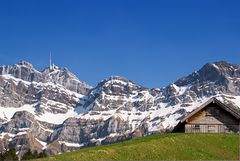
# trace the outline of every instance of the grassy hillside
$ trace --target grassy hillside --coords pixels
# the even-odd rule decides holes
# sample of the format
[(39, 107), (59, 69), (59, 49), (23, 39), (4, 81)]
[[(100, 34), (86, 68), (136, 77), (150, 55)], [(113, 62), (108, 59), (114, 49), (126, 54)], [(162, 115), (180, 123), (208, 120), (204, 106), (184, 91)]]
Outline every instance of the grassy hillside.
[(123, 142), (109, 145), (88, 148), (77, 151), (40, 159), (40, 160), (44, 161), (63, 160), (201, 160), (239, 160), (239, 135), (235, 134), (166, 134), (162, 135), (159, 134), (146, 137)]

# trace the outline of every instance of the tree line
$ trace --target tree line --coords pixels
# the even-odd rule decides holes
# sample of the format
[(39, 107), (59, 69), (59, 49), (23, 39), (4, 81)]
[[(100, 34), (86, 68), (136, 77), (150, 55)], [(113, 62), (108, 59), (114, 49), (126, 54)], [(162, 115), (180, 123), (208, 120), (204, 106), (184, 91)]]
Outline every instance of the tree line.
[(39, 153), (37, 151), (31, 152), (33, 151), (29, 150), (19, 159), (16, 153), (16, 150), (12, 148), (10, 149), (9, 149), (5, 151), (0, 153), (0, 161), (14, 161), (23, 160), (21, 161), (27, 160), (39, 158), (46, 157), (46, 154), (42, 153), (43, 152)]

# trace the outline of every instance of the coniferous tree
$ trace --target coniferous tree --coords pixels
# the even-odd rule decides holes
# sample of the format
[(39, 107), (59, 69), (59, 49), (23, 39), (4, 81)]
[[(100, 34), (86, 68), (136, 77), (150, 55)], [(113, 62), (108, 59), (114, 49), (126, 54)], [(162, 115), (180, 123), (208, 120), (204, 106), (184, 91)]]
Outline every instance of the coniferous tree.
[(17, 161), (18, 159), (18, 157), (17, 157), (15, 149), (10, 149), (5, 152), (1, 154), (1, 161)]
[(3, 161), (4, 159), (3, 153), (1, 151), (0, 156), (0, 161)]
[(37, 151), (32, 152), (31, 150), (28, 150), (22, 157), (21, 159), (24, 160), (28, 160), (38, 158), (46, 157), (47, 156), (43, 153), (37, 153)]

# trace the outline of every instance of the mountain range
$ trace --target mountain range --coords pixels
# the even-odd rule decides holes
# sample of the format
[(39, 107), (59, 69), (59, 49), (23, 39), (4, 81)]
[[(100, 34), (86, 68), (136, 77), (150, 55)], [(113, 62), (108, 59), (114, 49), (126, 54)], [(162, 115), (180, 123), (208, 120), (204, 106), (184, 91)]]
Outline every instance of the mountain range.
[(43, 152), (48, 155), (52, 155), (74, 150), (85, 147), (111, 143), (157, 133), (162, 133), (171, 132), (181, 119), (189, 113), (198, 107), (210, 98), (215, 97), (219, 100), (234, 107), (238, 110), (240, 109), (240, 66), (223, 61), (210, 63), (205, 64), (201, 69), (179, 79), (175, 82), (163, 88), (148, 88), (140, 86), (124, 77), (112, 76), (100, 82), (94, 87), (80, 80), (66, 68), (60, 68), (54, 65), (51, 65), (42, 71), (38, 71), (29, 63), (25, 61), (21, 61), (11, 66), (0, 66), (0, 152), (10, 148), (15, 148), (19, 157), (20, 157), (29, 150), (34, 151)]

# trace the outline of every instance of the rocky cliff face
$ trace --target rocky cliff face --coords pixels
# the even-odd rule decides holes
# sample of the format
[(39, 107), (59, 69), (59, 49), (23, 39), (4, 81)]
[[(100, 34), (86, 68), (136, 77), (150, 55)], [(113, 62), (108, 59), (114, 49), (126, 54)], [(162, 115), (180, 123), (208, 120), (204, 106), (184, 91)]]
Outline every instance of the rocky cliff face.
[(59, 68), (55, 66), (45, 69), (41, 72), (37, 71), (29, 62), (21, 61), (20, 63), (12, 66), (0, 66), (0, 150), (2, 151), (7, 148), (12, 147), (16, 149), (20, 158), (29, 148), (33, 151), (44, 152), (49, 155), (56, 154), (84, 147), (110, 143), (142, 136), (150, 134), (154, 132), (167, 132), (171, 131), (181, 118), (196, 108), (211, 97), (214, 96), (220, 100), (231, 104), (240, 108), (240, 67), (226, 62), (209, 63), (203, 66), (200, 70), (178, 80), (174, 83), (164, 88), (158, 88), (150, 89), (139, 86), (133, 82), (125, 78), (114, 76), (100, 82), (97, 86), (93, 88), (82, 82), (73, 74), (65, 68)]
[(45, 68), (42, 72), (37, 71), (31, 64), (25, 61), (21, 61), (17, 64), (15, 64), (11, 66), (1, 66), (0, 69), (0, 75), (5, 76), (11, 76), (20, 80), (30, 82), (34, 82), (47, 83), (52, 82), (50, 83), (58, 84), (63, 86), (67, 89), (74, 92), (82, 94), (86, 94), (89, 90), (92, 87), (85, 83), (80, 81), (77, 77), (66, 68), (60, 68), (54, 65), (50, 67)]

